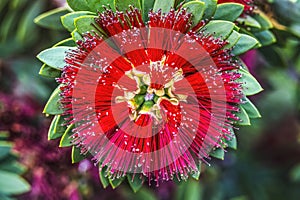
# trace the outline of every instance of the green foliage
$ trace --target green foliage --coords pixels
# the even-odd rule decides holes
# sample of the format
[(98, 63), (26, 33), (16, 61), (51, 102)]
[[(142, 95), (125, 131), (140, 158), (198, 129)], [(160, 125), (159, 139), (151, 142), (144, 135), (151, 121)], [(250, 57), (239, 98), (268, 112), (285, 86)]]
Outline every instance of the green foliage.
[(172, 7), (173, 8), (174, 8), (175, 2), (175, 0), (164, 1), (156, 0), (155, 1), (153, 8), (153, 11), (157, 11), (161, 10), (162, 13), (166, 13), (170, 11)]
[(143, 14), (143, 20), (146, 21), (148, 20), (148, 15), (149, 11), (153, 8), (155, 0), (142, 0), (141, 3), (142, 10)]
[(71, 8), (75, 11), (88, 11), (90, 9), (86, 0), (67, 0), (67, 2), (70, 7)]
[(203, 16), (205, 9), (205, 3), (197, 1), (193, 1), (189, 2), (185, 4), (183, 4), (182, 8), (187, 8), (187, 11), (191, 13), (192, 13), (193, 17), (192, 19), (193, 21), (193, 25), (194, 25), (198, 24), (201, 20)]
[(58, 86), (51, 95), (43, 111), (43, 113), (53, 115), (59, 115), (63, 113), (62, 104), (61, 106), (60, 99), (60, 91), (61, 93), (60, 87), (62, 86)]
[(117, 9), (121, 11), (125, 11), (129, 9), (129, 5), (133, 6), (139, 9), (140, 11), (141, 9), (141, 7), (140, 0), (114, 0), (114, 4), (116, 8)]
[(240, 69), (239, 72), (242, 76), (238, 81), (243, 84), (242, 85), (243, 91), (246, 96), (250, 96), (258, 93), (262, 91), (263, 91), (263, 89), (255, 78), (247, 71), (243, 69)]
[(102, 184), (103, 188), (107, 188), (108, 187), (110, 183), (109, 182), (109, 178), (108, 180), (106, 169), (107, 169), (105, 166), (104, 168), (100, 170), (99, 168), (99, 173), (100, 181)]
[(41, 68), (39, 72), (40, 75), (45, 77), (54, 78), (60, 77), (61, 73), (61, 71), (53, 68), (45, 64), (41, 67)]
[(218, 159), (224, 160), (224, 158), (225, 154), (224, 149), (220, 148), (216, 148), (218, 149), (213, 150), (210, 152), (210, 156), (214, 157)]
[(240, 4), (234, 3), (225, 3), (217, 5), (217, 7), (216, 11), (214, 15), (214, 19), (216, 20), (221, 19), (219, 20), (235, 21), (242, 13), (244, 9), (244, 6)]
[(64, 28), (61, 24), (60, 21), (60, 17), (70, 12), (65, 8), (58, 8), (53, 10), (52, 10), (42, 14), (35, 18), (34, 21), (37, 24), (45, 28), (53, 29), (58, 30), (64, 30)]
[(66, 130), (66, 121), (65, 121), (63, 116), (59, 115), (56, 115), (53, 119), (50, 125), (50, 127), (48, 133), (48, 140), (53, 140), (62, 137)]
[(30, 186), (24, 179), (17, 175), (16, 174), (0, 170), (0, 194), (9, 195), (15, 195), (24, 193), (30, 190)]
[(77, 11), (79, 12), (75, 12), (69, 13), (61, 17), (61, 21), (63, 25), (68, 31), (72, 32), (76, 28), (74, 22), (76, 17), (77, 18), (81, 16), (89, 15), (93, 15), (93, 13), (88, 11)]
[(64, 62), (66, 52), (71, 50), (72, 48), (73, 47), (68, 47), (60, 46), (58, 47), (53, 47), (45, 50), (38, 54), (37, 57), (38, 59), (49, 66), (54, 68), (55, 69), (61, 70), (63, 69), (65, 65), (65, 60)]
[(135, 193), (139, 191), (143, 185), (144, 181), (144, 178), (139, 176), (141, 175), (139, 174), (136, 174), (132, 175), (127, 175), (128, 182), (131, 188)]
[(78, 147), (73, 146), (72, 148), (71, 159), (72, 157), (72, 161), (73, 165), (75, 163), (77, 163), (85, 159), (86, 157), (87, 156), (81, 153), (81, 149)]
[(23, 193), (27, 192), (30, 190), (30, 186), (25, 179), (20, 176), (21, 174), (25, 172), (26, 168), (17, 161), (18, 157), (14, 154), (12, 152), (12, 143), (7, 142), (8, 133), (4, 132), (1, 132), (0, 135), (1, 135), (0, 144), (0, 198), (3, 199), (10, 199), (12, 195), (19, 195)]
[(108, 178), (109, 180), (109, 182), (112, 188), (114, 189), (118, 187), (125, 179), (125, 177), (122, 177), (118, 178), (114, 178), (116, 179)]
[(209, 23), (204, 26), (201, 30), (202, 30), (207, 34), (212, 34), (214, 37), (219, 38), (225, 39), (229, 37), (229, 36), (232, 32), (235, 26), (234, 23), (228, 21), (220, 20), (211, 20)]
[(245, 110), (250, 118), (260, 118), (261, 116), (258, 110), (252, 102), (246, 97), (245, 98), (245, 103), (242, 104), (243, 109)]
[(254, 38), (248, 35), (244, 34), (240, 34), (241, 36), (238, 41), (233, 48), (232, 53), (235, 55), (240, 55), (247, 52), (248, 51), (252, 49), (258, 45), (259, 45), (259, 42)]
[(192, 200), (201, 199), (202, 188), (197, 181), (192, 179), (187, 179), (189, 180), (180, 182), (175, 195), (176, 199), (177, 200), (185, 199), (186, 200)]
[(71, 125), (70, 124), (62, 136), (60, 142), (59, 147), (68, 147), (72, 146), (73, 137), (72, 139), (73, 132), (72, 131), (74, 127), (74, 124)]
[(200, 1), (205, 3), (205, 11), (203, 17), (203, 19), (209, 19), (213, 16), (216, 11), (217, 7), (217, 0), (202, 0)]

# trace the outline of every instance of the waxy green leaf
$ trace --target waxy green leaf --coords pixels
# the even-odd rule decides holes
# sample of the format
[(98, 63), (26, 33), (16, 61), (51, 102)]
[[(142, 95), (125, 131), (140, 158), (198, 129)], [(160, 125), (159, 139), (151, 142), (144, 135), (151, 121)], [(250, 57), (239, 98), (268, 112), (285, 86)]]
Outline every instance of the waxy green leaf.
[(210, 156), (214, 157), (218, 159), (224, 160), (224, 158), (225, 154), (224, 149), (220, 148), (218, 148), (216, 149), (212, 151), (211, 150)]
[(183, 4), (183, 8), (187, 8), (187, 11), (190, 13), (192, 13), (192, 19), (193, 25), (197, 25), (201, 20), (205, 10), (205, 3), (197, 1), (193, 1)]
[(175, 2), (175, 0), (167, 0), (169, 1), (163, 0), (165, 1), (161, 0), (155, 0), (154, 6), (153, 7), (153, 11), (157, 12), (157, 11), (161, 10), (162, 13), (167, 13), (172, 9), (170, 8), (174, 8)]
[(138, 174), (131, 175), (133, 174), (129, 175), (127, 175), (127, 178), (130, 186), (135, 193), (139, 191), (143, 185), (144, 181), (143, 177), (139, 177), (141, 176)]
[(90, 8), (89, 7), (86, 0), (67, 0), (67, 2), (70, 7), (71, 8), (75, 11), (89, 11)]
[(247, 71), (243, 69), (239, 69), (239, 73), (243, 76), (237, 81), (242, 83), (242, 88), (243, 92), (246, 96), (250, 96), (258, 93), (262, 91), (263, 91), (263, 89), (255, 78)]
[(222, 4), (218, 4), (217, 7), (216, 11), (214, 15), (214, 19), (216, 20), (220, 19), (221, 20), (235, 21), (242, 13), (244, 9), (244, 6), (240, 4), (234, 3), (224, 3)]
[(59, 115), (56, 115), (53, 119), (50, 126), (48, 133), (48, 140), (53, 140), (62, 137), (62, 136), (65, 132), (67, 128), (66, 121), (65, 121), (63, 116)]
[(102, 7), (104, 6), (108, 8), (110, 7), (113, 11), (116, 11), (114, 4), (114, 0), (86, 0), (91, 11), (96, 12), (103, 12), (105, 9)]
[(70, 12), (65, 8), (58, 8), (44, 13), (35, 18), (34, 21), (37, 24), (43, 27), (56, 30), (64, 30), (64, 28), (61, 23), (60, 21), (60, 17)]
[(62, 108), (62, 106), (60, 102), (61, 97), (60, 96), (61, 91), (60, 88), (62, 86), (58, 86), (53, 92), (50, 97), (43, 111), (43, 113), (49, 114), (52, 115), (58, 115), (63, 113), (64, 112)]
[(81, 149), (77, 147), (73, 146), (72, 149), (71, 157), (73, 165), (75, 163), (77, 163), (85, 159), (86, 157), (87, 156), (81, 153)]
[(260, 118), (261, 116), (258, 110), (252, 102), (246, 97), (243, 99), (245, 103), (244, 103), (241, 105), (245, 110), (250, 118)]
[(113, 179), (109, 178), (109, 182), (113, 189), (117, 188), (120, 184), (124, 181), (125, 177), (119, 177), (121, 178), (116, 179), (118, 178)]
[(16, 174), (4, 171), (0, 171), (0, 192), (4, 194), (11, 195), (15, 195), (24, 193), (29, 191), (30, 190), (30, 186), (23, 178)]
[(233, 31), (230, 35), (226, 40), (228, 42), (230, 42), (228, 44), (224, 46), (224, 49), (228, 49), (231, 48), (237, 43), (241, 36), (237, 31), (233, 30)]
[(52, 78), (56, 78), (61, 76), (61, 71), (53, 68), (45, 64), (40, 68), (39, 74), (45, 77)]
[(141, 10), (141, 7), (140, 0), (115, 0), (115, 3), (114, 4), (116, 9), (120, 11), (124, 11), (129, 10), (129, 5), (133, 6), (140, 10)]
[(246, 126), (251, 125), (250, 119), (246, 111), (241, 106), (239, 107), (240, 111), (235, 113), (237, 114), (236, 115), (239, 119), (239, 121), (237, 123), (238, 125), (242, 125)]
[(105, 167), (100, 170), (99, 168), (99, 174), (100, 180), (103, 186), (103, 188), (107, 188), (108, 187), (110, 183), (109, 184), (109, 179), (108, 179), (106, 170), (107, 168)]
[(248, 35), (244, 34), (240, 34), (241, 36), (240, 38), (233, 48), (232, 53), (235, 55), (240, 55), (247, 52), (248, 51), (252, 49), (258, 45), (259, 45), (259, 42), (254, 38)]
[(274, 34), (270, 31), (268, 30), (264, 30), (266, 31), (256, 32), (255, 31), (254, 35), (258, 41), (259, 41), (262, 46), (266, 46), (272, 44), (276, 42), (276, 38)]
[(229, 37), (233, 30), (235, 26), (235, 24), (231, 22), (227, 21), (219, 20), (212, 20), (202, 28), (200, 29), (203, 30), (205, 34), (209, 34), (215, 36), (213, 37), (225, 39)]
[(155, 0), (141, 0), (141, 4), (143, 13), (143, 19), (144, 21), (148, 21), (149, 17), (148, 16), (149, 11), (152, 9), (153, 9), (154, 4)]
[(72, 125), (69, 125), (62, 137), (60, 141), (59, 147), (67, 147), (72, 146), (73, 137), (72, 139), (73, 132), (72, 131), (74, 127), (74, 124), (70, 124)]
[(63, 25), (67, 30), (71, 32), (75, 30), (76, 28), (74, 22), (75, 18), (77, 18), (81, 16), (92, 15), (93, 15), (93, 13), (88, 11), (77, 11), (79, 12), (75, 12), (69, 13), (61, 17), (61, 21)]
[(66, 52), (72, 49), (74, 49), (74, 47), (60, 46), (59, 47), (55, 47), (47, 49), (38, 54), (37, 57), (38, 59), (49, 66), (54, 68), (55, 69), (62, 70), (66, 64), (64, 60), (65, 58)]

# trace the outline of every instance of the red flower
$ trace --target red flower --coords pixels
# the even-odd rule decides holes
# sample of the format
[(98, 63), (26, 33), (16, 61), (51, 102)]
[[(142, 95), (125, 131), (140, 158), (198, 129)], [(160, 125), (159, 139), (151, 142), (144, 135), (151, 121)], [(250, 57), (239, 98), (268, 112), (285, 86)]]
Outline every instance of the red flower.
[(218, 4), (227, 3), (238, 3), (244, 5), (244, 13), (247, 14), (251, 14), (253, 11), (255, 7), (254, 4), (254, 0), (218, 0)]
[(227, 42), (199, 32), (202, 22), (192, 28), (191, 16), (185, 9), (173, 10), (166, 14), (150, 12), (148, 23), (144, 23), (138, 10), (132, 8), (127, 13), (107, 11), (96, 19), (94, 25), (96, 30), (105, 34), (108, 39), (104, 39), (95, 34), (87, 34), (82, 41), (78, 41), (78, 49), (69, 52), (66, 59), (67, 64), (60, 79), (65, 114), (71, 116), (70, 123), (75, 124), (74, 135), (74, 143), (80, 145), (84, 152), (91, 152), (102, 167), (107, 166), (109, 175), (116, 179), (128, 173), (141, 173), (148, 178), (157, 180), (161, 179), (168, 180), (174, 177), (186, 179), (189, 174), (198, 171), (198, 163), (208, 157), (212, 148), (219, 147), (225, 139), (229, 140), (232, 135), (233, 122), (239, 120), (233, 113), (237, 111), (242, 98), (241, 84), (236, 81), (241, 76), (237, 72), (238, 66), (231, 57), (229, 50), (223, 49)]

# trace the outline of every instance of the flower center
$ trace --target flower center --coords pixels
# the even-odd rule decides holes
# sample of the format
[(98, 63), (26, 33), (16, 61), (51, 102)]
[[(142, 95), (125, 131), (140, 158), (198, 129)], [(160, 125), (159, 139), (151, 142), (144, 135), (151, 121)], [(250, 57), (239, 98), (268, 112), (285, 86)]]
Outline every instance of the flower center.
[(116, 96), (116, 102), (127, 102), (129, 107), (130, 111), (129, 115), (131, 120), (137, 121), (138, 118), (142, 115), (150, 115), (159, 122), (162, 119), (160, 103), (165, 100), (168, 101), (174, 105), (179, 105), (179, 101), (183, 101), (187, 99), (186, 95), (176, 95), (174, 83), (179, 81), (183, 79), (183, 74), (181, 69), (170, 68), (163, 66), (164, 62), (162, 61), (155, 62), (151, 62), (149, 66), (144, 69), (138, 70), (135, 68), (125, 73), (130, 79), (135, 80), (137, 86), (137, 90), (133, 91), (129, 91), (124, 88), (124, 96)]

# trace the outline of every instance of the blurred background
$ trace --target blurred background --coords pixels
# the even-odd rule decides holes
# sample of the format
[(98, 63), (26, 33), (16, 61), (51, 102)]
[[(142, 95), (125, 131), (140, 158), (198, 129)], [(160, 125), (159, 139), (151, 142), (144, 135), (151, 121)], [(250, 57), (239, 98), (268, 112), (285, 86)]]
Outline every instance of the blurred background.
[(242, 57), (254, 75), (260, 82), (265, 91), (260, 94), (252, 97), (263, 117), (252, 121), (252, 127), (242, 127), (237, 131), (238, 143), (238, 151), (228, 150), (224, 161), (211, 160), (211, 166), (203, 166), (200, 181), (189, 180), (180, 184), (169, 182), (162, 184), (158, 187), (145, 185), (139, 192), (133, 193), (126, 183), (114, 190), (110, 188), (103, 189), (99, 180), (97, 168), (88, 159), (76, 164), (71, 164), (70, 149), (66, 148), (58, 148), (58, 141), (47, 141), (47, 131), (51, 120), (42, 114), (43, 107), (56, 85), (55, 80), (43, 77), (38, 74), (42, 64), (36, 59), (36, 55), (42, 50), (51, 46), (61, 40), (69, 37), (68, 33), (59, 27), (49, 25), (48, 29), (39, 27), (33, 23), (34, 18), (44, 12), (62, 6), (65, 1), (53, 0), (0, 0), (0, 7), (0, 183), (0, 200), (13, 199), (43, 199), (47, 200), (66, 199), (76, 200), (83, 199), (135, 199), (166, 200), (170, 199), (241, 200), (279, 200), (283, 199), (300, 200), (300, 67), (300, 0), (278, 0), (260, 1), (258, 5), (274, 22), (274, 31), (278, 43), (249, 52)]

